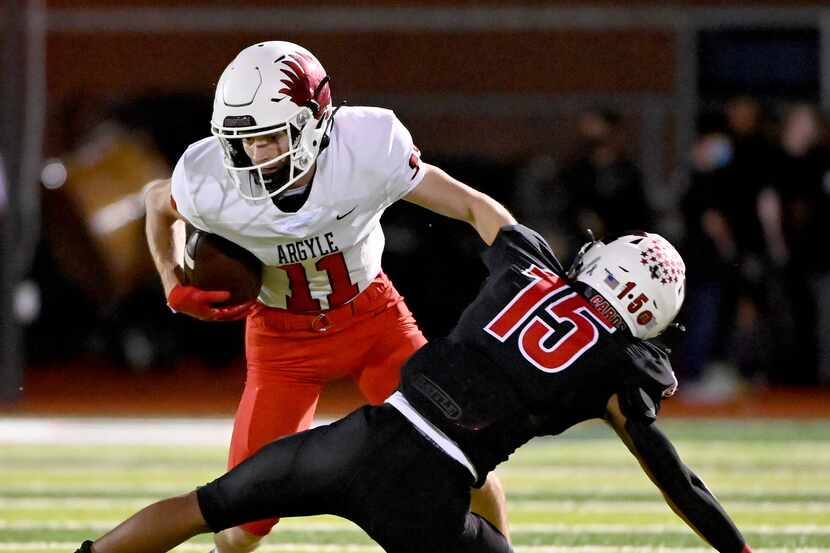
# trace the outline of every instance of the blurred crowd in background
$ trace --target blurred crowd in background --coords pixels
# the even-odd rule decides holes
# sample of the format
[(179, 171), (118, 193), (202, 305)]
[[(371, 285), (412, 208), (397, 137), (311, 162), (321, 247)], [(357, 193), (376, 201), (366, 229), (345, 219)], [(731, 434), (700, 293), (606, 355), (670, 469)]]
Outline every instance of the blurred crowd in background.
[[(739, 96), (702, 112), (697, 123), (697, 136), (686, 158), (678, 161), (673, 201), (658, 207), (650, 197), (633, 152), (624, 114), (601, 105), (574, 113), (573, 135), (566, 138), (572, 152), (557, 160), (546, 155), (504, 163), (487, 158), (433, 159), (424, 143), (424, 158), (503, 202), (522, 220), (547, 236), (566, 265), (591, 231), (598, 239), (637, 228), (663, 232), (678, 245), (688, 265), (688, 296), (680, 318), (687, 331), (677, 343), (676, 367), (691, 394), (727, 394), (731, 385), (804, 385), (830, 382), (830, 251), (825, 245), (830, 232), (830, 167), (825, 118), (814, 104), (793, 103), (771, 106), (749, 96)], [(42, 174), (44, 234), (29, 278), (39, 291), (42, 305), (26, 330), (29, 362), (37, 366), (83, 353), (139, 371), (195, 360), (220, 368), (241, 357), (242, 326), (199, 322), (169, 313), (143, 242), (141, 189), (151, 178), (166, 177), (188, 143), (204, 135), (210, 111), (210, 96), (153, 97), (113, 106), (106, 117), (83, 103), (70, 106), (66, 115), (71, 135), (82, 137), (70, 156), (47, 163)], [(385, 270), (395, 278), (429, 337), (447, 331), (485, 274), (478, 257), (483, 245), (462, 226), (400, 202), (388, 210), (384, 220), (389, 245), (384, 261)], [(85, 182), (85, 186), (62, 186), (69, 179)], [(106, 232), (112, 223), (122, 226), (118, 233)], [(47, 336), (53, 347), (42, 348)]]
[[(18, 239), (28, 271), (14, 293), (14, 317), (23, 327), (26, 370), (99, 365), (148, 374), (189, 363), (219, 369), (242, 364), (243, 326), (198, 322), (168, 310), (144, 238), (143, 188), (151, 179), (166, 178), (188, 144), (209, 134), (213, 81), (237, 50), (260, 39), (292, 39), (315, 52), (331, 75), (335, 103), (378, 105), (396, 110), (428, 161), (495, 198), (548, 238), (566, 267), (590, 231), (599, 239), (634, 229), (659, 231), (678, 246), (687, 263), (688, 294), (679, 318), (687, 331), (676, 339), (674, 362), (684, 393), (706, 399), (755, 387), (830, 384), (830, 157), (825, 107), (830, 84), (819, 60), (828, 50), (828, 29), (815, 23), (828, 13), (820, 2), (730, 2), (734, 10), (714, 10), (715, 1), (681, 1), (663, 11), (650, 9), (646, 1), (624, 6), (594, 0), (573, 0), (573, 9), (504, 0), (512, 19), (502, 19), (473, 3), (463, 9), (439, 2), (412, 3), (404, 13), (392, 2), (361, 2), (345, 11), (316, 3), (296, 12), (263, 0), (197, 5), (181, 1), (134, 0), (129, 9), (113, 10), (106, 0), (51, 0), (43, 34), (43, 102), (29, 103), (46, 111), (37, 211), (26, 212)], [(479, 256), (484, 244), (465, 226), (399, 201), (383, 215), (387, 242), (383, 263), (429, 338), (447, 333), (485, 275)], [(13, 61), (22, 50), (6, 48), (7, 67), (36, 82), (39, 74)], [(17, 127), (5, 133), (17, 145)], [(38, 241), (31, 257), (27, 241)], [(283, 34), (283, 19), (294, 18)]]
[(830, 383), (830, 252), (825, 243), (830, 234), (830, 161), (826, 138), (826, 121), (815, 105), (804, 103), (787, 105), (771, 112), (753, 98), (743, 97), (731, 100), (722, 111), (703, 114), (698, 125), (699, 136), (690, 154), (693, 172), (679, 206), (684, 220), (684, 253), (690, 267), (689, 296), (685, 319), (689, 330), (685, 357), (686, 369), (692, 377), (700, 374), (713, 363), (720, 362), (736, 366), (743, 378), (776, 384)]
[[(626, 147), (624, 122), (619, 113), (599, 108), (579, 114), (579, 134), (572, 139), (576, 150), (573, 160), (563, 160), (553, 177), (543, 185), (548, 192), (535, 200), (533, 216), (537, 226), (547, 228), (552, 239), (566, 242), (560, 251), (572, 253), (585, 238), (584, 229), (590, 228), (600, 236), (614, 235), (634, 227), (661, 230), (678, 244), (688, 267), (688, 294), (680, 319), (686, 328), (676, 365), (688, 384), (703, 396), (727, 392), (735, 381), (758, 385), (804, 385), (830, 382), (830, 252), (825, 243), (830, 234), (830, 153), (827, 141), (827, 121), (817, 106), (809, 103), (791, 103), (769, 106), (750, 96), (737, 96), (699, 114), (696, 139), (679, 166), (673, 188), (675, 201), (661, 211), (649, 199), (641, 174)], [(523, 203), (514, 206), (521, 214)]]

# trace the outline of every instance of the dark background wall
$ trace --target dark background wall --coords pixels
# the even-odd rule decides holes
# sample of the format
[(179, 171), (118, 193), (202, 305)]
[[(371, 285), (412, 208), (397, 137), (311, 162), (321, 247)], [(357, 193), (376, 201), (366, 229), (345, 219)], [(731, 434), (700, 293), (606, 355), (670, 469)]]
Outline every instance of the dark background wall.
[[(21, 217), (31, 225), (7, 241), (4, 266), (16, 255), (31, 261), (25, 279), (38, 293), (39, 310), (14, 323), (24, 330), (24, 367), (35, 377), (48, 367), (106, 365), (114, 370), (157, 371), (202, 354), (213, 366), (240, 362), (241, 330), (185, 320), (168, 314), (142, 239), (141, 187), (150, 179), (166, 175), (188, 143), (208, 134), (212, 89), (220, 72), (241, 48), (261, 40), (281, 39), (299, 42), (317, 54), (331, 76), (334, 100), (392, 108), (410, 129), (425, 158), (510, 206), (523, 221), (545, 225), (556, 216), (539, 208), (559, 201), (547, 187), (555, 171), (578, 152), (578, 115), (588, 107), (609, 108), (620, 114), (624, 149), (643, 174), (645, 222), (678, 242), (686, 237), (680, 201), (689, 185), (690, 157), (701, 111), (720, 108), (734, 94), (753, 94), (771, 108), (794, 99), (827, 104), (830, 70), (826, 72), (830, 7), (826, 2), (784, 1), (741, 2), (693, 0), (683, 2), (505, 1), (484, 5), (477, 1), (237, 2), (204, 2), (133, 0), (16, 0), (16, 7), (32, 11), (21, 28), (41, 30), (43, 60), (28, 60), (21, 47), (5, 42), (5, 53), (41, 90), (29, 98), (44, 112), (41, 155), (36, 164), (68, 173), (58, 184), (11, 178), (14, 191), (37, 191), (38, 217)], [(484, 272), (477, 258), (481, 245), (471, 229), (404, 204), (394, 206), (384, 218), (389, 247), (383, 261), (430, 337), (447, 331)], [(760, 51), (736, 89), (728, 63), (747, 66), (740, 52)], [(38, 243), (33, 252), (13, 251), (22, 235)], [(807, 77), (802, 85), (771, 77), (782, 74)], [(799, 47), (815, 57), (806, 63)]]

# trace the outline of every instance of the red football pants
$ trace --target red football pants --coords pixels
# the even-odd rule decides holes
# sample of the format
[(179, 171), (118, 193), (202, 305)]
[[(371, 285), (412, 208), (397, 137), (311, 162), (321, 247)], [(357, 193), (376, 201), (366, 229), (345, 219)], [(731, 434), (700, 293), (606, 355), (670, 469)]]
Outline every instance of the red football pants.
[[(246, 336), (247, 378), (235, 419), (227, 467), (232, 468), (274, 439), (306, 429), (310, 426), (322, 388), (327, 382), (348, 376), (354, 379), (366, 400), (371, 403), (380, 403), (393, 392), (399, 383), (400, 367), (406, 359), (426, 342), (407, 306), (386, 275), (381, 272), (369, 286), (350, 303), (318, 315), (295, 314), (260, 304), (247, 319)], [(279, 519), (268, 519), (242, 525), (249, 532), (262, 536), (267, 535)]]

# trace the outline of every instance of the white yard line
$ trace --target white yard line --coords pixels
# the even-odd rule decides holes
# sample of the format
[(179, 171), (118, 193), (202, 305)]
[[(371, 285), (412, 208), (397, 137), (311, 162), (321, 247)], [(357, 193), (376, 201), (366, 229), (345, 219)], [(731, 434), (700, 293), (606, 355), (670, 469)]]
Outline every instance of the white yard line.
[[(158, 500), (160, 496), (174, 494), (174, 490), (164, 490), (155, 496), (141, 495), (119, 498), (72, 497), (0, 497), (0, 510), (50, 510), (60, 507), (95, 510), (96, 509), (131, 508), (141, 507)], [(601, 513), (618, 512), (623, 504), (626, 513), (648, 514), (669, 512), (669, 507), (662, 500), (627, 502), (600, 500), (572, 501), (527, 501), (507, 498), (511, 510), (518, 512), (536, 512)], [(830, 509), (828, 502), (815, 501), (789, 502), (784, 503), (772, 501), (726, 501), (729, 512), (751, 513), (766, 512), (799, 513), (823, 513)], [(140, 494), (147, 494), (146, 488), (142, 488)]]
[[(514, 546), (516, 553), (712, 553), (710, 548), (669, 547), (665, 546), (652, 547), (644, 546), (622, 546), (611, 545), (607, 546)], [(325, 544), (265, 544), (256, 550), (263, 553), (294, 551), (306, 553), (377, 553), (382, 551), (379, 546), (371, 545)], [(21, 552), (39, 550), (71, 551), (80, 544), (73, 542), (42, 542), (10, 543), (0, 543), (0, 551)], [(830, 549), (824, 548), (757, 548), (753, 550), (759, 553), (829, 553)], [(185, 544), (172, 551), (179, 552), (197, 552), (204, 553), (206, 544)]]
[[(183, 445), (228, 446), (232, 429), (232, 418), (69, 418), (37, 417), (0, 417), (0, 445), (100, 445), (113, 444), (136, 445)], [(315, 420), (315, 425), (329, 423), (330, 419)]]
[[(48, 510), (64, 507), (70, 507), (74, 509), (132, 509), (139, 508), (158, 500), (157, 496), (141, 495), (126, 497), (76, 497), (71, 495), (64, 497), (0, 497), (0, 510), (17, 510), (24, 509), (33, 511)], [(574, 501), (570, 500), (554, 501), (530, 501), (516, 499), (508, 501), (511, 510), (524, 513), (529, 512), (605, 513), (618, 511), (621, 505), (625, 505), (625, 512), (643, 514), (668, 512), (669, 507), (662, 500), (628, 502), (622, 501), (596, 500)], [(731, 513), (823, 513), (828, 511), (828, 501), (797, 501), (782, 503), (771, 501), (730, 501), (726, 503)], [(147, 494), (146, 489), (141, 492)]]
[[(620, 524), (567, 524), (513, 523), (510, 526), (512, 533), (532, 533), (581, 534), (588, 532), (608, 534), (650, 535), (673, 534), (689, 534), (689, 528), (681, 523), (673, 524), (646, 524), (642, 525)], [(52, 522), (30, 521), (0, 522), (0, 530), (30, 531), (35, 530), (88, 530), (96, 532), (106, 532), (122, 521), (114, 519), (110, 521), (76, 521)], [(292, 523), (284, 519), (274, 532), (278, 537), (280, 528), (286, 531), (302, 531), (322, 533), (363, 532), (360, 528), (345, 519), (341, 522), (316, 522), (299, 519)], [(744, 533), (766, 535), (830, 535), (830, 525), (782, 525), (778, 526), (764, 525), (755, 526), (749, 525), (740, 527)]]
[(0, 443), (26, 445), (101, 445), (105, 444), (158, 445), (178, 444), (185, 445), (226, 445), (230, 438), (232, 423), (230, 419), (150, 419), (128, 418), (122, 419), (106, 418), (0, 418)]

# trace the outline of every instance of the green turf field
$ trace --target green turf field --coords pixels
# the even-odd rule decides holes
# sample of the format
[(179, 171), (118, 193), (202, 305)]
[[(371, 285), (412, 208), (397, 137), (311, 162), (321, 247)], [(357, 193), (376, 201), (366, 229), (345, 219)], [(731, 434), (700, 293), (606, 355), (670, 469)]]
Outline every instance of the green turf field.
[[(538, 440), (521, 451), (498, 471), (507, 489), (514, 543), (518, 552), (675, 552), (706, 551), (705, 545), (674, 516), (622, 445), (603, 425), (587, 425), (556, 439)], [(82, 539), (98, 536), (125, 517), (154, 499), (187, 491), (221, 473), (225, 455), (223, 446), (116, 445), (98, 446), (0, 443), (0, 551), (40, 553), (59, 551), (72, 552)], [(661, 423), (690, 466), (707, 482), (743, 530), (756, 551), (830, 552), (830, 422), (682, 422)], [(262, 551), (297, 552), (380, 552), (353, 524), (331, 517), (321, 517), (285, 520), (271, 536)], [(205, 535), (175, 550), (208, 552), (210, 538)]]

